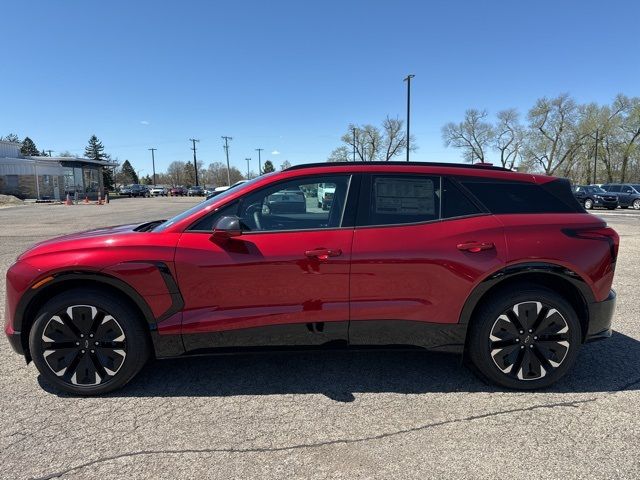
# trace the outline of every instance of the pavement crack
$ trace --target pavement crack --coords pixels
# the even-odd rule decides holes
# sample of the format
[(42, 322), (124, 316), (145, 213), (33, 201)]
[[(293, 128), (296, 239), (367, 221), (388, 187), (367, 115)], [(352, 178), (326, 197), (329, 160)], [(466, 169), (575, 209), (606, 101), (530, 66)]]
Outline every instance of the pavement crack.
[(48, 480), (61, 477), (69, 473), (99, 464), (123, 458), (156, 455), (176, 455), (187, 454), (220, 453), (242, 454), (249, 453), (270, 453), (283, 451), (323, 447), (341, 444), (353, 444), (379, 440), (400, 435), (411, 433), (462, 422), (470, 422), (503, 415), (526, 412), (542, 409), (567, 408), (578, 408), (582, 404), (595, 402), (597, 398), (533, 405), (528, 407), (508, 409), (437, 422), (430, 423), (408, 428), (365, 437), (337, 439), (275, 447), (233, 448), (170, 449), (142, 450), (101, 457), (57, 472), (38, 477), (34, 477), (33, 480)]

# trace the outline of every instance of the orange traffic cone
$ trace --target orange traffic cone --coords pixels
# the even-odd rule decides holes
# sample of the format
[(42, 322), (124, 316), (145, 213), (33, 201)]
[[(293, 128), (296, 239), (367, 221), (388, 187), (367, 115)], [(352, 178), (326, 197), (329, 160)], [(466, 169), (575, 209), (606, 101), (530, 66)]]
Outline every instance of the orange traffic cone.
[(67, 193), (65, 203), (63, 204), (68, 205), (73, 205), (73, 202), (71, 200), (70, 195), (71, 194)]
[(104, 204), (109, 204), (109, 196), (107, 191), (105, 194)]
[(101, 193), (98, 194), (98, 199), (96, 203), (96, 205), (101, 205), (103, 204), (102, 200)]
[(88, 197), (89, 196), (85, 195), (85, 198), (83, 202), (85, 204), (89, 204)]

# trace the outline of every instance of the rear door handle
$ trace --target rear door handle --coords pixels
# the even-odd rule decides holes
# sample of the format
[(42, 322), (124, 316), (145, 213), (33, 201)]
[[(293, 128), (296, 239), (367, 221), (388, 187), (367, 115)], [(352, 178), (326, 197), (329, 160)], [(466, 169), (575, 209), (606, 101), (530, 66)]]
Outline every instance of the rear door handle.
[(316, 248), (318, 249), (309, 250), (305, 251), (305, 255), (310, 258), (315, 258), (319, 260), (325, 261), (330, 257), (334, 257), (342, 255), (342, 250), (340, 249)]
[(458, 244), (456, 249), (463, 251), (467, 251), (472, 253), (476, 253), (481, 251), (486, 250), (494, 249), (495, 247), (494, 243), (490, 242), (478, 242), (472, 241)]

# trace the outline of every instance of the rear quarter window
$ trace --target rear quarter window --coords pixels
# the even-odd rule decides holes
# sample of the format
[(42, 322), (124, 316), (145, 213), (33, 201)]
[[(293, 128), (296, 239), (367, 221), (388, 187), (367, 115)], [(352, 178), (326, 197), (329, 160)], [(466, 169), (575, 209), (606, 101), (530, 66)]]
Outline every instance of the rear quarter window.
[(546, 184), (542, 185), (532, 183), (478, 179), (460, 179), (461, 183), (491, 212), (495, 214), (538, 213), (573, 213), (584, 212), (584, 210), (574, 198), (568, 181), (561, 179), (557, 179)]

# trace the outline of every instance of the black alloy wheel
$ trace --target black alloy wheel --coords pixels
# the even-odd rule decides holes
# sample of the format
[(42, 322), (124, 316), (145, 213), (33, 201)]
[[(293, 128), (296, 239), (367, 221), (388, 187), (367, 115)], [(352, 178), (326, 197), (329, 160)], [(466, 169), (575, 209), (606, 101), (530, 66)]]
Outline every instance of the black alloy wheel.
[(34, 362), (44, 379), (53, 386), (71, 393), (85, 395), (101, 394), (123, 386), (144, 366), (150, 351), (148, 334), (137, 312), (125, 298), (116, 297), (100, 291), (88, 289), (73, 289), (55, 296), (42, 307), (29, 333), (29, 349)]
[(583, 340), (581, 323), (574, 309), (566, 299), (545, 286), (523, 282), (501, 289), (482, 302), (471, 321), (466, 348), (465, 358), (482, 378), (503, 387), (528, 390), (547, 387), (566, 374), (575, 361)]
[(571, 347), (570, 342), (568, 324), (560, 312), (555, 308), (537, 301), (530, 301), (517, 304), (502, 313), (495, 321), (489, 335), (489, 340), (491, 355), (494, 363), (502, 372), (519, 380), (536, 380), (545, 376), (561, 365)]

